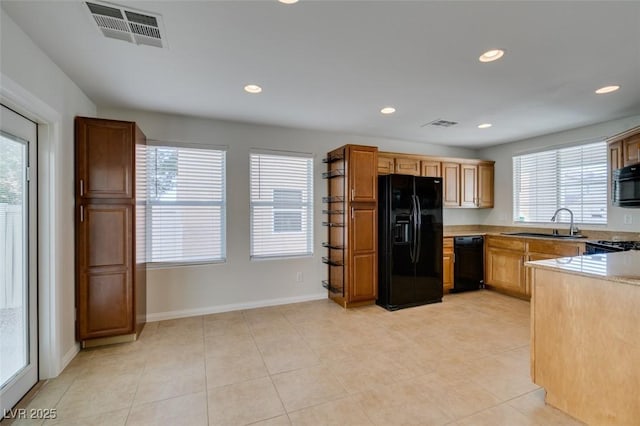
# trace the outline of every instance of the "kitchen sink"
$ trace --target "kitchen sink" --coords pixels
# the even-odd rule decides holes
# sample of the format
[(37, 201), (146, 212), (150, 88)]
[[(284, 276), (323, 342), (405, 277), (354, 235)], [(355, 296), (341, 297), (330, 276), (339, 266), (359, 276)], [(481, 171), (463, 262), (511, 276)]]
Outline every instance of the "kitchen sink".
[(575, 235), (559, 234), (545, 233), (523, 232), (508, 232), (506, 233), (501, 233), (504, 235), (516, 236), (527, 237), (550, 238), (555, 239), (566, 239), (587, 238), (583, 235)]

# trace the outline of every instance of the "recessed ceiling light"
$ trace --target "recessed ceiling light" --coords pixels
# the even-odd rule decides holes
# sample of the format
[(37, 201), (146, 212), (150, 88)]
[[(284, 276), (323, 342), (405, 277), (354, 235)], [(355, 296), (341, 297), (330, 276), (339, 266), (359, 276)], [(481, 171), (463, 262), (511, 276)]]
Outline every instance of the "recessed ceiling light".
[(298, 0), (277, 0), (281, 3), (290, 5), (288, 4), (294, 4), (298, 2)]
[(491, 62), (499, 59), (505, 54), (504, 50), (497, 49), (493, 49), (485, 52), (479, 57), (479, 61), (482, 62)]
[(479, 124), (477, 127), (481, 129), (484, 129), (492, 127), (492, 124), (490, 123), (482, 123), (484, 124)]
[(603, 94), (610, 93), (616, 91), (620, 89), (620, 86), (618, 85), (613, 85), (611, 86), (607, 86), (600, 88), (595, 91), (596, 94)]
[(244, 90), (249, 93), (253, 94), (257, 94), (262, 92), (262, 88), (260, 86), (253, 84), (249, 84), (245, 86), (244, 85)]
[(395, 113), (396, 111), (397, 110), (393, 107), (385, 107), (380, 110), (380, 111), (382, 114), (386, 114), (386, 115)]

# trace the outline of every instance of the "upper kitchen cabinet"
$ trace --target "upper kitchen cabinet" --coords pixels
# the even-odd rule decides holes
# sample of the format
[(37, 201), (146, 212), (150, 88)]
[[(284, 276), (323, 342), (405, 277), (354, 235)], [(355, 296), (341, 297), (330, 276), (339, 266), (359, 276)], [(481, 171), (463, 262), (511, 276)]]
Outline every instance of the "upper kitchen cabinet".
[(411, 154), (405, 154), (386, 152), (381, 152), (378, 156), (378, 174), (388, 174), (392, 173), (418, 176), (443, 177), (443, 207), (448, 208), (492, 208), (494, 204), (494, 162), (482, 160), (433, 157)]
[(491, 162), (480, 162), (476, 164), (461, 164), (461, 207), (492, 208), (494, 203), (494, 164)]
[(378, 152), (376, 147), (353, 145), (348, 145), (345, 150), (348, 171), (347, 175), (349, 184), (349, 200), (352, 202), (377, 202), (377, 180)]
[(411, 157), (395, 157), (395, 165), (394, 172), (397, 174), (411, 175), (416, 176), (420, 176), (421, 174), (420, 159)]
[(609, 144), (609, 161), (610, 171), (613, 171), (623, 167), (624, 162), (623, 155), (623, 140), (619, 140)]
[(423, 160), (419, 163), (421, 163), (421, 176), (432, 177), (442, 177), (441, 166), (441, 162), (437, 160)]
[(640, 163), (640, 126), (614, 136), (608, 139), (610, 172), (617, 169), (631, 165)]
[(133, 160), (136, 132), (134, 123), (86, 118), (76, 119), (77, 159), (77, 191), (79, 196), (86, 199), (133, 198)]
[(494, 208), (494, 162), (481, 162), (478, 166), (478, 203), (477, 207), (482, 208)]
[(443, 207), (460, 207), (460, 163), (442, 162), (443, 186)]
[(623, 140), (623, 162), (624, 166), (628, 166), (634, 164), (640, 163), (640, 133), (637, 133)]
[(378, 174), (381, 175), (394, 174), (394, 157), (385, 155), (378, 155)]

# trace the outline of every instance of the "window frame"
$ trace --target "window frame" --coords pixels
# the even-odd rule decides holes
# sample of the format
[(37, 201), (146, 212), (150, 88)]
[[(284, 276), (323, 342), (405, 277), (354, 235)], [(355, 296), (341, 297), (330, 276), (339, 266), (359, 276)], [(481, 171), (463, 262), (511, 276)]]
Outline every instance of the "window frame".
[[(315, 179), (314, 174), (315, 160), (315, 155), (311, 153), (276, 150), (255, 149), (250, 149), (249, 156), (249, 206), (250, 228), (249, 227), (250, 238), (249, 257), (251, 261), (257, 261), (280, 260), (284, 259), (312, 257), (314, 254), (314, 191)], [(311, 161), (306, 188), (308, 194), (307, 201), (289, 205), (283, 204), (278, 206), (275, 201), (253, 201), (252, 160), (254, 155), (260, 155), (303, 158)], [(254, 255), (254, 206), (270, 206), (274, 208), (273, 213), (274, 223), (272, 227), (272, 231), (273, 235), (284, 235), (294, 233), (307, 234), (306, 241), (307, 251), (303, 253), (289, 253), (261, 255)], [(306, 207), (308, 218), (308, 230), (303, 225), (301, 231), (275, 232), (275, 215), (277, 211), (293, 211), (293, 209), (299, 210), (302, 218)], [(274, 193), (277, 189), (290, 190), (297, 190), (293, 188), (273, 188)], [(301, 193), (305, 190), (300, 189)], [(300, 223), (304, 223), (303, 219)]]
[[(582, 169), (591, 166), (604, 167), (604, 173), (600, 178), (603, 182), (597, 182), (598, 185), (604, 185), (604, 201), (602, 205), (596, 204), (591, 204), (604, 209), (604, 222), (590, 221), (586, 221), (574, 212), (574, 224), (607, 227), (610, 215), (609, 214), (608, 207), (609, 203), (607, 194), (608, 182), (608, 150), (606, 141), (602, 138), (597, 138), (569, 144), (552, 146), (533, 151), (522, 152), (512, 155), (512, 222), (519, 225), (536, 224), (569, 223), (569, 220), (563, 220), (561, 215), (556, 222), (551, 222), (549, 215), (549, 220), (542, 221), (540, 217), (533, 218), (535, 220), (518, 220), (521, 215), (521, 206), (520, 195), (517, 191), (518, 183), (522, 177), (516, 174), (516, 161), (520, 158), (526, 156), (537, 155), (541, 156), (545, 154), (553, 156), (556, 163), (553, 169), (553, 178), (556, 182), (553, 187), (555, 198), (555, 209), (566, 207), (572, 208), (570, 204), (561, 204), (562, 193), (567, 193), (569, 189), (577, 185), (567, 185), (567, 182), (562, 183), (562, 169), (560, 159), (562, 151), (568, 150), (574, 148), (580, 148), (598, 144), (601, 146), (604, 156), (602, 163), (586, 164), (582, 160), (578, 163)], [(580, 203), (584, 206), (584, 192), (580, 191), (581, 199)], [(581, 186), (584, 186), (585, 179), (581, 178)]]
[[(146, 208), (145, 215), (146, 227), (145, 231), (146, 244), (145, 257), (147, 269), (161, 269), (208, 265), (211, 264), (223, 264), (227, 262), (227, 206), (227, 155), (229, 147), (226, 145), (215, 145), (169, 141), (163, 141), (151, 139), (147, 139), (146, 148), (162, 147), (182, 149), (197, 149), (222, 152), (223, 156), (221, 178), (222, 201), (196, 202), (191, 201), (179, 203), (163, 201), (151, 201), (149, 185), (148, 186), (149, 174), (148, 170), (146, 178), (147, 185), (144, 203)], [(221, 257), (203, 260), (193, 260), (161, 261), (153, 262), (151, 258), (152, 250), (153, 237), (152, 205), (191, 205), (214, 206), (221, 206), (222, 210), (220, 218), (221, 252)], [(147, 161), (150, 154), (146, 153)]]

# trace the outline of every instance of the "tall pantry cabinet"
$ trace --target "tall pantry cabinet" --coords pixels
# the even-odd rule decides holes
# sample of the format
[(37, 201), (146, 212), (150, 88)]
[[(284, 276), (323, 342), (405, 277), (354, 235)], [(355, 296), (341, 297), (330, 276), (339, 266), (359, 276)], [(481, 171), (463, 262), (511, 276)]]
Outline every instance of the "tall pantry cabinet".
[(322, 223), (328, 228), (327, 239), (323, 244), (328, 249), (328, 255), (322, 259), (328, 266), (328, 278), (323, 284), (328, 290), (329, 298), (344, 307), (356, 306), (375, 302), (377, 295), (378, 264), (377, 257), (377, 209), (378, 182), (377, 175), (378, 160), (376, 147), (353, 145), (347, 145), (329, 152), (325, 160), (328, 169), (322, 176), (328, 180), (328, 196), (324, 198), (326, 221)]
[[(145, 185), (136, 185), (136, 161), (140, 162), (139, 167), (144, 165), (146, 138), (140, 129), (132, 122), (77, 117), (75, 121), (76, 267), (76, 336), (84, 347), (135, 340), (146, 322), (146, 277), (144, 209), (145, 205)], [(139, 178), (145, 178), (142, 168)]]

